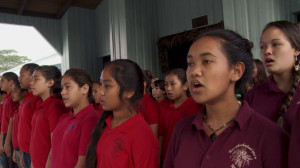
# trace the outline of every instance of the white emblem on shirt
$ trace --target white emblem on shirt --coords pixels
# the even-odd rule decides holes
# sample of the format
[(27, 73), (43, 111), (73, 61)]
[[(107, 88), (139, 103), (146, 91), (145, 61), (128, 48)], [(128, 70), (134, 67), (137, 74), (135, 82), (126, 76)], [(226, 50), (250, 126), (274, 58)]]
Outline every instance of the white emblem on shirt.
[(256, 159), (256, 155), (254, 150), (248, 145), (244, 144), (239, 144), (232, 148), (233, 149), (229, 150), (230, 156), (230, 158), (233, 163), (231, 166), (231, 168), (243, 168), (245, 166), (249, 166), (251, 161)]

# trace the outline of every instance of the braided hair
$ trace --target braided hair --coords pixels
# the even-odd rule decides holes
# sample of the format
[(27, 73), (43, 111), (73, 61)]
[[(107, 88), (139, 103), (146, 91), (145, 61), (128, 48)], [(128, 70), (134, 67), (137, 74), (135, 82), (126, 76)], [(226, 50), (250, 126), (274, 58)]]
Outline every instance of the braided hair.
[[(267, 29), (272, 28), (277, 28), (281, 30), (285, 35), (293, 48), (297, 51), (300, 51), (300, 29), (294, 24), (290, 22), (286, 21), (274, 21), (276, 22), (271, 22), (266, 25), (263, 31), (264, 33)], [(280, 125), (284, 127), (288, 130), (284, 124), (283, 119), (285, 116), (286, 112), (290, 106), (299, 83), (300, 75), (299, 68), (295, 68), (299, 66), (299, 62), (300, 56), (299, 54), (298, 56), (296, 56), (295, 66), (292, 70), (293, 79), (293, 83), (290, 89), (287, 93), (283, 101), (282, 105), (280, 109), (280, 116), (277, 122)]]

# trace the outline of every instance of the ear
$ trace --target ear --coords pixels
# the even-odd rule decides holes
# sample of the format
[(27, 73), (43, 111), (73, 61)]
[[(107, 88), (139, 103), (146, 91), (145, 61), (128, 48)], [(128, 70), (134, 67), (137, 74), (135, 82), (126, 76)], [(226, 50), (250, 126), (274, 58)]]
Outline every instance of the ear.
[(230, 77), (232, 78), (230, 80), (233, 82), (235, 82), (239, 80), (243, 75), (245, 71), (245, 64), (242, 62), (238, 62), (238, 63), (232, 66), (232, 73)]
[(51, 88), (54, 84), (54, 80), (52, 79), (48, 80), (47, 79), (47, 84), (48, 88)]
[(135, 93), (135, 91), (133, 90), (129, 90), (131, 91), (124, 91), (123, 98), (126, 100), (130, 99)]
[(13, 80), (11, 80), (7, 82), (10, 84), (8, 85), (12, 87), (14, 85), (14, 81)]
[(188, 82), (186, 82), (185, 84), (184, 82), (183, 88), (186, 92), (188, 89)]
[(295, 51), (295, 56), (294, 54), (295, 57), (299, 56), (300, 52), (300, 51)]
[(81, 88), (83, 96), (84, 95), (88, 94), (89, 89), (89, 85), (87, 84), (84, 84)]

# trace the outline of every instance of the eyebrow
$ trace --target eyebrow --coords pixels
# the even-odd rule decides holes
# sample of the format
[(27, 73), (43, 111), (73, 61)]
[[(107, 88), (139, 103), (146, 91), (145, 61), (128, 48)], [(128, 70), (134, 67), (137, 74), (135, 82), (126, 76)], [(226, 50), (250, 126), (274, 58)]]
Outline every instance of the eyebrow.
[[(270, 40), (273, 42), (274, 41), (281, 40), (278, 38)], [(260, 43), (264, 43), (266, 42), (260, 41)]]
[(104, 80), (101, 82), (113, 82), (111, 80), (107, 79), (108, 80)]
[[(216, 57), (215, 55), (210, 52), (206, 52), (202, 53), (198, 56), (202, 57), (210, 55)], [(187, 58), (192, 58), (192, 55), (187, 55)]]

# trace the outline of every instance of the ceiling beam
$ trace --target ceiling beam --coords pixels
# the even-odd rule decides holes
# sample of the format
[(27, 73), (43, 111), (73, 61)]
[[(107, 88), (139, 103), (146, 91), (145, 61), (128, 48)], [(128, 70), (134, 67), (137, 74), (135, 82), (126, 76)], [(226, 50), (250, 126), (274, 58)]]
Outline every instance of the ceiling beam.
[(59, 11), (56, 16), (57, 18), (61, 18), (70, 6), (73, 1), (74, 0), (66, 0), (65, 4), (63, 5)]
[(22, 1), (19, 7), (17, 12), (18, 14), (22, 14), (23, 11), (28, 1), (29, 0), (22, 0)]

